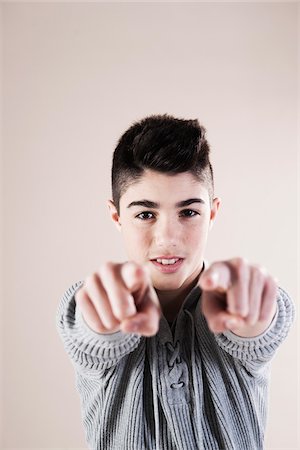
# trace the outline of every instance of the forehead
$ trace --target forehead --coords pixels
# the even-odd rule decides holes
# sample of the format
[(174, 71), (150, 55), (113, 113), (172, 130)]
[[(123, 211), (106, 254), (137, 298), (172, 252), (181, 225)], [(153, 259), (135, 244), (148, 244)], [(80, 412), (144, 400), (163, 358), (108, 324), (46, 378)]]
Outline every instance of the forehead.
[(167, 204), (172, 205), (185, 199), (195, 197), (201, 197), (208, 205), (209, 199), (208, 191), (204, 183), (198, 180), (189, 172), (185, 172), (173, 175), (158, 172), (150, 170), (146, 170), (139, 180), (131, 184), (120, 199), (120, 203), (136, 201), (143, 199), (147, 199), (153, 201), (163, 204)]

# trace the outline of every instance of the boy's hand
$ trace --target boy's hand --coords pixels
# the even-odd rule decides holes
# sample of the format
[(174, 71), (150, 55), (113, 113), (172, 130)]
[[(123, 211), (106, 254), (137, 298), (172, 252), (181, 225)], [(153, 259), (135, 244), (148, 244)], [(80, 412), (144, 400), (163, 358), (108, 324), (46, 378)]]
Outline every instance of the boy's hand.
[(275, 314), (276, 310), (276, 299), (277, 285), (275, 279), (267, 273), (263, 267), (248, 264), (246, 260), (242, 258), (235, 258), (230, 260), (213, 263), (209, 268), (202, 273), (199, 280), (199, 285), (203, 291), (202, 294), (202, 310), (210, 328), (215, 333), (220, 333), (228, 329), (232, 330), (236, 334), (243, 337), (252, 337), (260, 334), (267, 329)]
[(158, 331), (161, 309), (157, 295), (152, 285), (149, 274), (144, 267), (133, 262), (126, 262), (122, 264), (108, 262), (101, 265), (98, 271), (87, 277), (83, 285), (75, 294), (75, 300), (82, 313), (84, 319), (91, 329), (99, 333), (112, 333), (120, 330), (124, 332), (140, 334), (146, 336), (155, 335)]

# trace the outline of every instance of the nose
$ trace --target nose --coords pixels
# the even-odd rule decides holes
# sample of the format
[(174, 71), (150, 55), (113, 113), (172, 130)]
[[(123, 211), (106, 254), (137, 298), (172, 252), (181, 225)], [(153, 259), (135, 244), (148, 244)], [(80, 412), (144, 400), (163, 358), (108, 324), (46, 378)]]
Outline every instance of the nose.
[(179, 234), (180, 233), (178, 225), (174, 219), (175, 218), (169, 218), (165, 217), (167, 218), (162, 218), (156, 222), (154, 231), (154, 235), (155, 245), (158, 247), (162, 247), (167, 250), (169, 247), (176, 247), (179, 242), (180, 237)]

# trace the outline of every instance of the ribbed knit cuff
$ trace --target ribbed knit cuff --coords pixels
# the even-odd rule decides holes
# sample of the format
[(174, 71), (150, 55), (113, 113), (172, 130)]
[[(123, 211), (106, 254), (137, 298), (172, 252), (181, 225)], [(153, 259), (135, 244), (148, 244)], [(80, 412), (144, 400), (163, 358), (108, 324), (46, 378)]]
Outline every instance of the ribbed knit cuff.
[(230, 331), (228, 331), (214, 335), (219, 345), (229, 354), (242, 360), (254, 360), (262, 362), (270, 359), (278, 347), (283, 341), (287, 335), (293, 322), (295, 314), (295, 308), (289, 296), (282, 288), (278, 287), (277, 302), (277, 312), (270, 326), (260, 335), (253, 337), (241, 337), (236, 335)]
[(56, 322), (58, 331), (62, 339), (65, 349), (74, 363), (81, 368), (86, 369), (105, 369), (110, 367), (117, 363), (120, 359), (135, 349), (139, 344), (142, 337), (139, 335), (119, 332), (108, 334), (101, 334), (94, 331), (88, 326), (83, 317), (80, 309), (76, 306), (75, 295), (76, 291), (82, 286), (82, 282), (77, 282), (70, 287), (64, 294), (59, 304), (57, 312)]

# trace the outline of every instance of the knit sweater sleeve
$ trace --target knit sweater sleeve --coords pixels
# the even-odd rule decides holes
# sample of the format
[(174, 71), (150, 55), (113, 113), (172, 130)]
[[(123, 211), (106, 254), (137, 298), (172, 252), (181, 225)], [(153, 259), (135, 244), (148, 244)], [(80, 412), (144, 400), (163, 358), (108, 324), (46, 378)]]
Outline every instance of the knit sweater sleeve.
[(83, 280), (72, 285), (69, 289), (65, 291), (59, 302), (56, 314), (56, 327), (61, 338), (64, 348), (69, 356), (74, 367), (83, 373), (91, 373), (105, 370), (115, 365), (125, 356), (134, 350), (139, 344), (141, 337), (140, 335), (125, 333), (120, 331), (109, 334), (101, 334), (94, 331), (88, 326), (83, 317), (80, 310), (76, 305), (75, 294), (83, 284)]
[(266, 363), (271, 360), (277, 349), (287, 336), (293, 322), (295, 314), (295, 309), (292, 301), (287, 292), (278, 286), (277, 295), (277, 311), (270, 325), (262, 334), (250, 338), (237, 336), (232, 331), (227, 331), (215, 335), (215, 338), (220, 347), (232, 356), (240, 361), (249, 372), (256, 372)]

